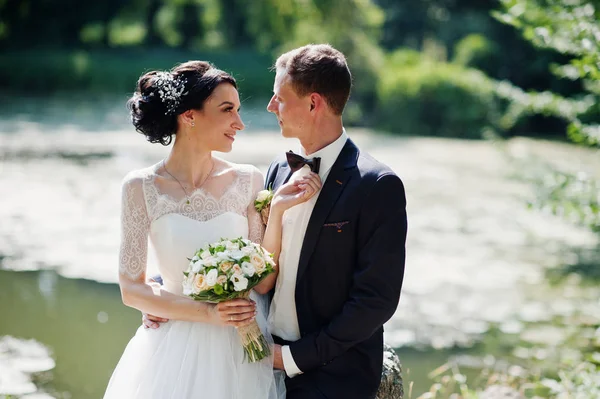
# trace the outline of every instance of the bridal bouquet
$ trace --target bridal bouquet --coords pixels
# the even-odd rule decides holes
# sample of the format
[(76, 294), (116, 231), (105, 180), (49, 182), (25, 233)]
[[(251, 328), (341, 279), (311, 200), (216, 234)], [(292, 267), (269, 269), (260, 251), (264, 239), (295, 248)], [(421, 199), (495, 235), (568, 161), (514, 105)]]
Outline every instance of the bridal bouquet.
[[(183, 289), (184, 294), (196, 300), (216, 303), (237, 298), (248, 298), (251, 289), (263, 280), (266, 276), (274, 271), (274, 262), (271, 254), (259, 245), (241, 237), (233, 240), (223, 239), (198, 250), (190, 260), (189, 268), (184, 272)], [(246, 359), (253, 363), (270, 355), (270, 351), (266, 340), (255, 321), (248, 326), (237, 328), (244, 348)]]

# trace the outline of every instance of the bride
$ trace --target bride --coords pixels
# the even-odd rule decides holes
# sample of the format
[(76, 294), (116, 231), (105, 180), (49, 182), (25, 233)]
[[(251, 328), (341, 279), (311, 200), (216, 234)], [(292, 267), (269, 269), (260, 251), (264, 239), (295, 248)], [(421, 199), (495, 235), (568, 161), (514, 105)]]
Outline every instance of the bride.
[[(266, 231), (254, 204), (257, 193), (263, 188), (263, 177), (255, 166), (234, 164), (212, 156), (211, 151), (230, 152), (237, 131), (245, 128), (239, 114), (240, 103), (235, 78), (206, 62), (191, 61), (175, 67), (171, 72), (148, 72), (139, 79), (137, 90), (128, 103), (133, 124), (150, 142), (168, 145), (174, 135), (174, 144), (168, 157), (153, 166), (129, 173), (124, 180), (122, 192), (122, 227), (119, 272), (119, 281), (124, 304), (146, 313), (171, 320), (159, 329), (145, 329), (140, 327), (127, 346), (108, 384), (104, 399), (161, 398), (215, 398), (219, 399), (264, 398), (282, 398), (284, 394), (273, 373), (271, 357), (256, 363), (244, 363), (242, 346), (235, 328), (257, 321), (265, 334), (267, 303), (257, 294), (253, 293), (250, 300), (238, 299), (216, 305), (192, 300), (182, 295), (183, 272), (189, 263), (187, 258), (204, 245), (225, 238), (244, 237), (261, 244), (278, 259), (281, 242), (281, 216), (286, 209), (310, 199), (320, 188), (319, 175), (313, 174), (282, 186), (275, 194)], [(145, 282), (148, 242), (155, 253), (163, 280), (161, 287)], [(267, 289), (273, 285), (276, 278), (275, 273), (261, 282)]]

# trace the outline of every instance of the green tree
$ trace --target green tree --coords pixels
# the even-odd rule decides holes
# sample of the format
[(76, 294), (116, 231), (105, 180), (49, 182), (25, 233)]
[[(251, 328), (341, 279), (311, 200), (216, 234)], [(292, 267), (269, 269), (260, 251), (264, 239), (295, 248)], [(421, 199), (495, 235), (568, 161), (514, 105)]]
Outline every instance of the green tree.
[[(556, 78), (548, 69), (548, 63), (564, 62), (565, 57), (559, 53), (535, 47), (510, 26), (503, 24), (492, 17), (491, 12), (498, 7), (498, 1), (456, 0), (427, 0), (408, 2), (392, 0), (372, 0), (385, 11), (385, 20), (383, 24), (380, 45), (387, 51), (407, 47), (421, 51), (439, 61), (454, 60), (461, 64), (465, 64), (465, 51), (472, 52), (475, 37), (485, 38), (485, 51), (480, 51), (466, 65), (481, 70), (492, 79), (507, 80), (526, 90), (549, 90), (566, 96), (582, 91), (579, 83)], [(566, 124), (556, 118), (538, 116), (521, 119), (507, 134), (523, 134), (527, 135), (561, 131)]]
[[(501, 21), (518, 29), (524, 37), (538, 47), (551, 50), (569, 57), (569, 62), (561, 65), (556, 64), (551, 67), (553, 73), (562, 78), (581, 82), (585, 90), (585, 94), (577, 98), (567, 98), (550, 91), (542, 92), (526, 92), (508, 84), (500, 87), (499, 94), (512, 101), (508, 113), (512, 121), (524, 115), (541, 113), (562, 118), (569, 123), (567, 133), (570, 139), (580, 144), (600, 149), (600, 111), (599, 107), (600, 93), (600, 0), (571, 0), (567, 2), (560, 0), (501, 0), (502, 10), (493, 15)], [(537, 206), (550, 208), (554, 213), (569, 216), (587, 225), (600, 232), (600, 182), (593, 177), (582, 173), (573, 174), (556, 171), (549, 183), (544, 186)]]
[[(234, 15), (244, 11), (246, 24), (242, 27), (238, 27), (238, 33), (242, 28), (251, 37), (255, 47), (261, 51), (271, 53), (275, 56), (289, 49), (311, 43), (330, 43), (346, 55), (356, 79), (351, 104), (347, 112), (348, 120), (355, 121), (362, 119), (361, 112), (356, 103), (360, 103), (363, 111), (369, 112), (374, 103), (377, 75), (384, 62), (383, 52), (378, 43), (384, 18), (384, 11), (370, 0), (267, 0), (263, 1), (243, 0), (227, 0), (226, 3), (236, 5)], [(233, 20), (240, 20), (239, 16), (234, 16)]]

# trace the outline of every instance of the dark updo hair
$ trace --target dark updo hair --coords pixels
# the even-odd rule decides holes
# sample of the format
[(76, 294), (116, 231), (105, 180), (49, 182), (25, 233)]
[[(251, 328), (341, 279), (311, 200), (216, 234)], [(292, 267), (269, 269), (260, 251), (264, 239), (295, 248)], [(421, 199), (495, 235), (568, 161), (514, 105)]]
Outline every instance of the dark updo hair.
[(188, 61), (173, 68), (170, 73), (177, 84), (182, 85), (181, 95), (176, 97), (180, 100), (174, 103), (167, 100), (163, 101), (163, 96), (158, 92), (165, 87), (160, 84), (160, 77), (165, 73), (160, 71), (153, 71), (146, 73), (138, 79), (136, 93), (128, 100), (127, 105), (130, 112), (133, 125), (138, 132), (144, 134), (149, 142), (169, 145), (178, 127), (177, 116), (190, 109), (202, 109), (204, 103), (211, 95), (217, 86), (223, 83), (229, 83), (237, 89), (237, 84), (234, 78), (227, 73), (216, 68), (210, 63), (202, 61)]

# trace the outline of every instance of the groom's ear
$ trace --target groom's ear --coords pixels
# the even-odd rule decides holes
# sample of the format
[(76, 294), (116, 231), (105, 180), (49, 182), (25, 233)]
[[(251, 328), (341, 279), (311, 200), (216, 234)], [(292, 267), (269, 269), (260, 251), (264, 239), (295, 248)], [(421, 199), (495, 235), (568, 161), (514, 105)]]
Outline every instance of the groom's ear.
[(311, 93), (310, 96), (310, 102), (311, 100), (310, 107), (310, 111), (316, 110), (322, 107), (324, 99), (323, 98), (319, 93)]

